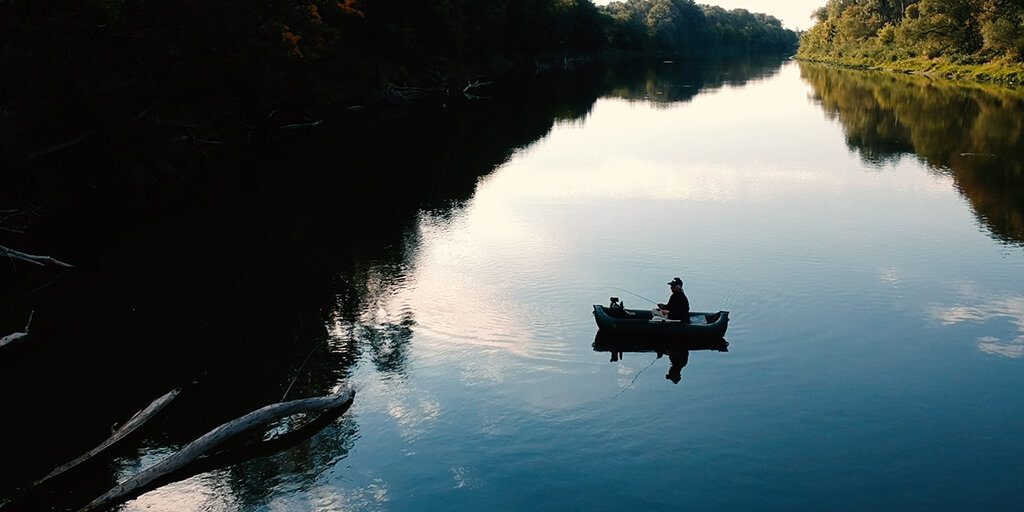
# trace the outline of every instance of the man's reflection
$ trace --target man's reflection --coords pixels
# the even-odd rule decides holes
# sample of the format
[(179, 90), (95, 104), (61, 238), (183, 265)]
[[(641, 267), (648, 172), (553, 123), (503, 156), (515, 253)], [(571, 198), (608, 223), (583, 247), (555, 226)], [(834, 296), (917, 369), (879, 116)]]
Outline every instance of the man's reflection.
[(669, 353), (669, 357), (671, 365), (666, 375), (666, 379), (671, 380), (674, 384), (678, 384), (681, 379), (681, 369), (687, 365), (689, 357), (689, 350), (682, 350), (674, 353)]
[(622, 360), (625, 352), (655, 352), (658, 358), (662, 358), (666, 353), (669, 357), (670, 365), (665, 378), (677, 384), (682, 380), (681, 372), (688, 363), (690, 350), (715, 350), (724, 352), (728, 351), (728, 342), (724, 339), (696, 342), (689, 342), (681, 340), (648, 339), (623, 337), (599, 331), (592, 346), (595, 351), (610, 351), (610, 362), (617, 362)]

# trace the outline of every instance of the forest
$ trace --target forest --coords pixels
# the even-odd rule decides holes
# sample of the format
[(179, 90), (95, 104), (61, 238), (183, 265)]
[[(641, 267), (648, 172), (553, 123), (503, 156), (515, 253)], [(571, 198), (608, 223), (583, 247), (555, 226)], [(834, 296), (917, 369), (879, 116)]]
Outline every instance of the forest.
[(825, 6), (815, 11), (816, 24), (802, 36), (798, 58), (862, 67), (874, 67), (926, 72), (940, 75), (1017, 83), (1024, 79), (1024, 4), (1016, 0), (829, 0)]
[(513, 69), (540, 69), (584, 58), (627, 53), (703, 54), (724, 51), (795, 51), (798, 36), (769, 15), (701, 6), (689, 0), (631, 0), (598, 7), (588, 0), (434, 0), (184, 0), (173, 2), (150, 0), (7, 0), (0, 2), (0, 28), (4, 31), (0, 64), (6, 70), (0, 80), (0, 162), (17, 162), (82, 142), (109, 128), (160, 117), (162, 124), (174, 123), (195, 127), (183, 136), (201, 140), (223, 135), (240, 124), (255, 126), (273, 112), (297, 116), (355, 104), (403, 100), (404, 86), (442, 92), (463, 92), (476, 81), (484, 82)]

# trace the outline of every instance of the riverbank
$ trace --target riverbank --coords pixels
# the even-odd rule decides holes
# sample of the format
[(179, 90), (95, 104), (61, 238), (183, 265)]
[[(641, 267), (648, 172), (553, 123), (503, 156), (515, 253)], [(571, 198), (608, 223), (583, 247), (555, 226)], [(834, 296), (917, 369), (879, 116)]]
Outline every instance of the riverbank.
[(934, 58), (916, 57), (892, 58), (885, 60), (862, 57), (822, 57), (801, 55), (798, 53), (795, 58), (800, 61), (820, 63), (855, 69), (862, 69), (911, 74), (954, 80), (967, 80), (985, 83), (992, 83), (1014, 88), (1020, 87), (1024, 81), (1024, 64), (1020, 63), (998, 61), (978, 63), (956, 62), (950, 58)]

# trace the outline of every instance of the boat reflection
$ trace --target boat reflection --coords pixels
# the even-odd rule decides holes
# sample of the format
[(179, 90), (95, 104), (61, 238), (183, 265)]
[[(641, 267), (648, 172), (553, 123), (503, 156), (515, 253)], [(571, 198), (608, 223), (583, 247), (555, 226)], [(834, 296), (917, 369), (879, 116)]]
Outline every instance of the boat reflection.
[(665, 378), (675, 383), (680, 383), (682, 370), (688, 363), (690, 350), (713, 350), (721, 352), (728, 352), (728, 342), (723, 338), (707, 340), (670, 340), (639, 336), (625, 336), (620, 334), (604, 331), (597, 331), (593, 345), (593, 350), (597, 352), (610, 352), (610, 362), (617, 362), (623, 359), (624, 353), (628, 352), (647, 353), (656, 353), (659, 359), (665, 354), (669, 355), (670, 366)]

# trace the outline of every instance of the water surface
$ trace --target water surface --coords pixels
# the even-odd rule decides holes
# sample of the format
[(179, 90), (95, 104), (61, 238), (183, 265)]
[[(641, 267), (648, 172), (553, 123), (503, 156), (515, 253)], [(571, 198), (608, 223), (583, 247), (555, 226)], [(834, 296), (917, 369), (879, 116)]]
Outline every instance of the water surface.
[[(1024, 258), (1020, 120), (1024, 106), (1018, 93), (798, 64), (728, 66), (680, 62), (592, 75), (534, 140), (509, 144), (491, 168), (469, 165), (470, 191), (450, 204), (417, 206), (384, 245), (394, 250), (365, 253), (339, 264), (318, 339), (299, 344), (268, 386), (281, 391), (296, 374), (308, 392), (347, 382), (359, 387), (356, 402), (344, 418), (295, 449), (177, 482), (128, 502), (123, 510), (492, 510), (637, 509), (757, 510), (901, 508), (906, 509), (1009, 509), (1018, 504), (1024, 446), (1018, 431), (1024, 420)], [(667, 280), (680, 275), (693, 310), (729, 310), (728, 351), (692, 350), (677, 383), (667, 377), (671, 358), (650, 352), (624, 352), (621, 358), (593, 348), (596, 331), (590, 307), (616, 295), (635, 308), (668, 299)], [(122, 478), (167, 452), (168, 443), (152, 440), (115, 463), (113, 478)], [(443, 169), (474, 149), (452, 147), (444, 160), (424, 152), (424, 169)]]

